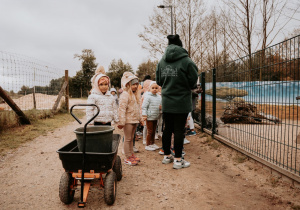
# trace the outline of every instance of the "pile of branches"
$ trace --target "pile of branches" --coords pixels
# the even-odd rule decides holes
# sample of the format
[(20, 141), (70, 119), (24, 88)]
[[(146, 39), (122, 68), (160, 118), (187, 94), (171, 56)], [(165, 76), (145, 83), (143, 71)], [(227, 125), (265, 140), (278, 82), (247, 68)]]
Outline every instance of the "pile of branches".
[(263, 113), (258, 111), (257, 107), (253, 104), (242, 102), (232, 103), (231, 105), (226, 107), (224, 112), (221, 118), (220, 118), (223, 123), (224, 121), (224, 124), (253, 124), (260, 124), (265, 122), (265, 120), (270, 121), (275, 123), (279, 123), (280, 121), (279, 119), (271, 115), (267, 115)]

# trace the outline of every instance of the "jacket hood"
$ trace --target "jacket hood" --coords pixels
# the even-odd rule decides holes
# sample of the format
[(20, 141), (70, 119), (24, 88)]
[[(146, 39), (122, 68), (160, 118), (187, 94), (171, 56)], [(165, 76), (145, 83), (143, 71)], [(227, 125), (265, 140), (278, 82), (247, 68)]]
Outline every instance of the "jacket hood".
[(107, 75), (103, 74), (102, 74), (95, 75), (95, 78), (92, 78), (92, 82), (93, 92), (102, 93), (99, 88), (98, 83), (99, 80), (103, 77), (107, 77), (109, 82), (109, 87), (110, 85), (110, 79)]
[(117, 92), (115, 88), (111, 88), (110, 91), (110, 92), (114, 92), (113, 91), (117, 93)]
[(130, 72), (124, 72), (122, 77), (121, 80), (121, 86), (123, 90), (126, 90), (126, 84), (132, 80), (134, 79), (138, 79), (139, 78)]
[(145, 92), (149, 91), (150, 86), (150, 82), (151, 84), (152, 80), (145, 80), (143, 86), (144, 93)]
[(183, 48), (179, 46), (172, 44), (167, 47), (163, 56), (163, 60), (165, 60), (167, 62), (171, 62), (171, 63), (176, 61), (182, 58), (187, 57), (188, 57), (188, 52)]

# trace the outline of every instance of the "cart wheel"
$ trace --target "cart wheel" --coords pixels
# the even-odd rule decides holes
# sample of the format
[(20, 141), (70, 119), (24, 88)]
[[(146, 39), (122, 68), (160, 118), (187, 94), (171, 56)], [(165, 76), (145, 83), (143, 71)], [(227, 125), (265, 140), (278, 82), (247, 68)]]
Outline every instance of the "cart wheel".
[(105, 201), (108, 205), (112, 205), (115, 201), (116, 197), (117, 181), (116, 174), (114, 171), (110, 171), (112, 172), (107, 173), (105, 178), (104, 189), (104, 197)]
[(114, 164), (113, 169), (113, 170), (116, 174), (117, 178), (117, 181), (120, 181), (122, 178), (122, 164), (120, 156), (117, 156), (117, 157)]
[(64, 172), (61, 177), (59, 187), (59, 196), (61, 201), (66, 204), (70, 204), (73, 200), (75, 192), (75, 190), (72, 190), (72, 187), (74, 179), (70, 173), (66, 172)]

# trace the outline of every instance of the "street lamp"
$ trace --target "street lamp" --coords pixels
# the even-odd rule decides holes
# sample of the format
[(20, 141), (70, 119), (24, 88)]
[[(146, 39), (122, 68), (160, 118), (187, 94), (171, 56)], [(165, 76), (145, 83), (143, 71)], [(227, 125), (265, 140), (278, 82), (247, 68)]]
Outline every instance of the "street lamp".
[(173, 35), (173, 18), (172, 5), (167, 6), (163, 5), (156, 6), (159, 8), (170, 8), (171, 10), (171, 35)]

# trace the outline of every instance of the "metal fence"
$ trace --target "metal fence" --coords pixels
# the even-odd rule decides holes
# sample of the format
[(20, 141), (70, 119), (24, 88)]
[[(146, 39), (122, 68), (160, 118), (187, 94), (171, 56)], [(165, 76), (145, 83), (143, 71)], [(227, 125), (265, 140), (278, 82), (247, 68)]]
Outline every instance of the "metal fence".
[[(21, 110), (40, 109), (52, 109), (58, 94), (64, 81), (64, 70), (58, 68), (46, 63), (27, 56), (6, 52), (0, 51), (0, 85), (4, 90), (13, 100)], [(0, 110), (11, 110), (11, 109), (0, 96)]]
[(300, 101), (300, 35), (260, 51), (231, 62), (208, 71), (201, 74), (202, 87), (204, 91), (201, 96), (202, 97), (200, 122), (203, 130), (211, 134), (216, 138), (249, 156), (269, 166), (287, 176), (299, 182), (300, 182)]

